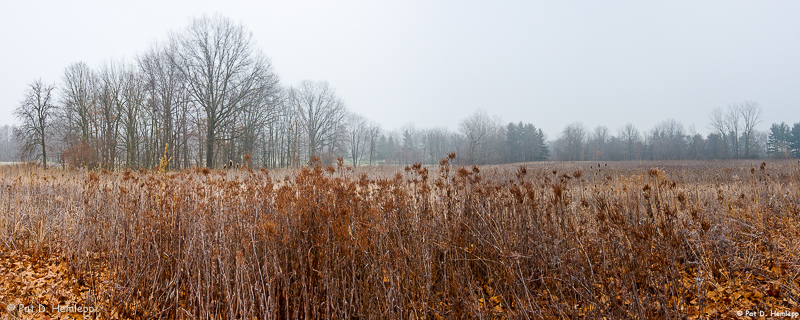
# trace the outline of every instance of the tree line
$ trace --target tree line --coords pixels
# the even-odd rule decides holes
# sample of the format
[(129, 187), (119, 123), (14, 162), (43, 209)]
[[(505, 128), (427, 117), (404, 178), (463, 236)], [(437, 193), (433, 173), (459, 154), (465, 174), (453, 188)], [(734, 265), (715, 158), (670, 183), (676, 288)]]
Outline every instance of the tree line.
[(184, 30), (170, 35), (167, 41), (153, 45), (130, 61), (108, 62), (94, 69), (81, 61), (67, 66), (58, 85), (36, 80), (30, 84), (22, 102), (13, 114), (20, 121), (16, 127), (0, 129), (0, 161), (31, 160), (68, 166), (112, 169), (154, 167), (163, 159), (170, 159), (169, 168), (241, 166), (276, 168), (301, 166), (316, 158), (329, 165), (341, 156), (354, 166), (365, 164), (435, 164), (449, 152), (457, 152), (457, 164), (490, 164), (550, 160), (732, 159), (787, 155), (797, 157), (800, 126), (774, 125), (769, 134), (754, 130), (760, 120), (761, 108), (756, 102), (749, 101), (713, 111), (710, 118), (712, 133), (704, 136), (674, 120), (663, 121), (649, 131), (641, 132), (631, 124), (618, 129), (615, 136), (603, 125), (590, 131), (581, 123), (568, 124), (555, 140), (550, 141), (541, 129), (530, 123), (504, 123), (481, 109), (461, 120), (457, 131), (440, 128), (420, 128), (410, 125), (391, 131), (383, 130), (379, 124), (349, 111), (332, 86), (326, 82), (305, 81), (291, 86), (282, 85), (268, 58), (256, 47), (251, 34), (242, 26), (218, 15), (196, 18)]
[(403, 165), (412, 163), (437, 164), (448, 152), (456, 152), (455, 164), (493, 164), (549, 160), (549, 148), (546, 143), (547, 138), (543, 131), (532, 124), (520, 122), (503, 124), (498, 118), (489, 116), (485, 110), (478, 110), (460, 121), (457, 133), (444, 128), (419, 129), (412, 125), (378, 135), (374, 154), (369, 157), (371, 163), (374, 158), (380, 163)]
[(662, 160), (705, 159), (747, 159), (771, 157), (776, 158), (800, 158), (800, 122), (790, 129), (785, 123), (773, 124), (769, 132), (760, 132), (754, 128), (761, 120), (762, 109), (756, 101), (746, 101), (741, 103), (734, 103), (725, 108), (715, 108), (709, 116), (709, 128), (712, 132), (704, 136), (697, 132), (692, 125), (688, 129), (681, 123), (673, 119), (661, 121), (648, 131), (641, 131), (632, 124), (628, 124), (618, 129), (614, 136), (606, 126), (598, 126), (592, 131), (580, 122), (568, 124), (551, 144), (554, 160), (575, 161), (588, 160), (599, 161)]
[[(507, 131), (500, 127), (482, 111), (463, 121), (458, 133), (439, 128), (419, 130), (411, 126), (387, 133), (376, 123), (349, 111), (332, 86), (325, 82), (304, 81), (294, 86), (282, 86), (267, 57), (255, 45), (250, 32), (221, 16), (195, 18), (182, 32), (171, 34), (166, 42), (154, 45), (132, 61), (108, 62), (95, 69), (82, 62), (72, 64), (65, 69), (59, 84), (50, 84), (38, 79), (30, 84), (22, 102), (14, 113), (20, 123), (0, 146), (0, 156), (16, 150), (22, 160), (33, 160), (75, 167), (124, 168), (153, 167), (162, 159), (170, 159), (170, 168), (198, 166), (214, 167), (232, 165), (258, 166), (270, 168), (300, 166), (315, 157), (328, 164), (343, 156), (354, 165), (383, 163), (402, 164), (415, 162), (435, 163), (451, 151), (466, 155), (465, 163), (490, 163), (547, 159), (547, 152), (542, 131), (531, 124), (509, 124)], [(496, 143), (508, 133), (508, 144)]]

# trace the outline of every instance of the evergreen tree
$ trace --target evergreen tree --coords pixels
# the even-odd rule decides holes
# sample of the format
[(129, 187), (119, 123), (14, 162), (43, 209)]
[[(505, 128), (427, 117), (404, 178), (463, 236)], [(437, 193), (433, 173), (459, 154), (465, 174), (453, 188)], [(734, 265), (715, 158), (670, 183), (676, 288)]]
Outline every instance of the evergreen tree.
[(789, 143), (789, 146), (791, 150), (791, 155), (795, 158), (800, 158), (800, 122), (794, 124), (791, 131), (791, 138), (787, 139)]
[(792, 138), (791, 131), (788, 125), (783, 122), (779, 124), (775, 123), (771, 125), (767, 146), (767, 153), (774, 157), (780, 157), (784, 155), (789, 152), (789, 142)]
[(531, 123), (524, 124), (520, 122), (516, 124), (510, 122), (506, 127), (505, 137), (506, 149), (506, 162), (525, 162), (545, 160), (550, 156), (544, 138), (544, 134), (542, 130), (537, 128)]

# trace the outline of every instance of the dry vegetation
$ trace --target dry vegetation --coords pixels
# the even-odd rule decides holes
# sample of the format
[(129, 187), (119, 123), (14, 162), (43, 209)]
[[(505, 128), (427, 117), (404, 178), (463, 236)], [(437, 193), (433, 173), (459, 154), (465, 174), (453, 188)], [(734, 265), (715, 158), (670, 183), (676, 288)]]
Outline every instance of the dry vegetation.
[[(51, 305), (71, 301), (97, 305), (99, 318), (266, 319), (281, 318), (368, 319), (513, 318), (658, 318), (733, 317), (738, 310), (797, 311), (800, 294), (800, 226), (800, 165), (792, 162), (688, 162), (604, 165), (585, 163), (512, 165), (491, 167), (454, 167), (445, 159), (436, 167), (379, 168), (357, 169), (317, 166), (292, 172), (187, 170), (179, 172), (75, 172), (16, 167), (0, 167), (0, 247), (4, 261), (0, 298), (5, 318), (27, 315), (5, 311), (6, 303)], [(33, 279), (18, 276), (30, 264), (30, 273), (44, 272), (75, 287), (71, 298), (53, 288), (37, 289)]]

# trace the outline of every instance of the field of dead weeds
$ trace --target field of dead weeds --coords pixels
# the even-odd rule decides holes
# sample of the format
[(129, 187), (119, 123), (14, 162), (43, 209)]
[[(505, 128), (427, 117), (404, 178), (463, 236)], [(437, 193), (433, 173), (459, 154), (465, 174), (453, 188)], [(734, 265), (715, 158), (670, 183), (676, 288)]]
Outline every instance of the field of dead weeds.
[[(216, 170), (93, 172), (42, 170), (21, 166), (0, 167), (0, 314), (4, 318), (86, 317), (109, 319), (303, 319), (602, 318), (724, 318), (774, 312), (800, 312), (800, 163), (785, 161), (670, 162), (654, 163), (544, 163), (478, 167), (453, 166), (447, 157), (438, 166), (380, 167), (315, 166), (296, 170)], [(95, 307), (92, 313), (61, 313), (61, 305)], [(19, 306), (46, 306), (44, 311), (27, 312)]]

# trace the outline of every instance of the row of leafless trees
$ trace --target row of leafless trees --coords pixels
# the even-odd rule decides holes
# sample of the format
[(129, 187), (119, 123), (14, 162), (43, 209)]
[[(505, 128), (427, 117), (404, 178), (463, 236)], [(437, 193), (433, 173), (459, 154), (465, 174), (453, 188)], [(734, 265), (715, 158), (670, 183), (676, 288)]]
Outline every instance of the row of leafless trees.
[(15, 114), (21, 123), (15, 132), (23, 159), (57, 162), (62, 165), (97, 167), (109, 169), (121, 167), (152, 167), (169, 158), (172, 169), (196, 166), (242, 165), (272, 167), (299, 166), (315, 156), (329, 164), (339, 157), (346, 157), (354, 166), (363, 163), (435, 163), (449, 152), (455, 151), (463, 155), (458, 161), (466, 163), (492, 163), (542, 160), (548, 156), (543, 133), (530, 124), (502, 126), (482, 110), (462, 121), (459, 132), (449, 132), (445, 129), (416, 130), (412, 127), (393, 132), (384, 133), (378, 124), (349, 112), (332, 87), (324, 82), (304, 82), (292, 87), (282, 87), (269, 61), (255, 46), (250, 33), (223, 16), (197, 18), (184, 31), (171, 35), (168, 41), (154, 45), (132, 61), (108, 62), (96, 69), (81, 62), (67, 66), (59, 85), (49, 84), (39, 80), (32, 83)]
[(615, 137), (603, 125), (590, 132), (580, 123), (569, 124), (549, 148), (544, 133), (531, 124), (517, 123), (501, 124), (500, 120), (479, 110), (461, 121), (457, 133), (443, 128), (417, 129), (412, 125), (390, 132), (383, 132), (378, 124), (349, 112), (333, 88), (325, 82), (304, 82), (290, 87), (282, 86), (268, 59), (256, 46), (249, 31), (221, 16), (196, 18), (183, 32), (171, 34), (168, 41), (154, 45), (132, 61), (108, 62), (95, 69), (81, 62), (67, 66), (59, 85), (34, 80), (15, 114), (20, 123), (15, 131), (16, 141), (3, 150), (18, 149), (24, 160), (39, 160), (45, 165), (50, 161), (63, 165), (111, 168), (128, 167), (152, 167), (169, 158), (170, 167), (237, 165), (272, 167), (300, 166), (316, 156), (325, 164), (342, 156), (355, 166), (364, 163), (409, 164), (419, 162), (433, 165), (449, 152), (457, 152), (457, 164), (484, 164), (534, 161), (549, 159), (551, 149), (556, 160), (607, 160), (725, 158), (749, 158), (762, 155), (764, 148), (763, 135), (755, 131), (761, 109), (755, 101), (731, 105), (727, 110), (717, 109), (711, 114), (712, 134), (706, 137), (686, 131), (681, 124), (673, 120), (664, 121), (647, 133), (641, 133), (631, 124), (620, 129)]
[(59, 86), (36, 81), (31, 84), (24, 100), (15, 113), (21, 123), (16, 131), (24, 159), (40, 159), (44, 165), (50, 160), (67, 165), (113, 168), (120, 167), (149, 167), (155, 165), (161, 156), (171, 160), (171, 166), (177, 168), (198, 165), (212, 167), (232, 161), (239, 164), (270, 166), (287, 166), (326, 152), (332, 152), (346, 129), (347, 112), (341, 100), (327, 83), (304, 82), (295, 87), (281, 87), (268, 59), (256, 48), (250, 33), (222, 16), (196, 18), (183, 32), (172, 34), (167, 42), (155, 45), (131, 62), (109, 62), (95, 70), (84, 63), (75, 63), (66, 68)]
[(710, 116), (710, 128), (712, 132), (705, 137), (695, 131), (692, 126), (687, 131), (681, 123), (673, 119), (662, 121), (648, 132), (640, 132), (632, 123), (618, 129), (616, 136), (612, 135), (606, 126), (598, 126), (591, 132), (581, 123), (573, 123), (566, 126), (557, 140), (553, 142), (552, 148), (556, 159), (573, 161), (580, 160), (654, 160), (677, 159), (735, 159), (764, 157), (767, 152), (767, 133), (755, 131), (755, 126), (760, 122), (761, 108), (757, 102), (747, 101), (740, 104), (732, 104), (726, 109), (717, 108), (713, 110)]

